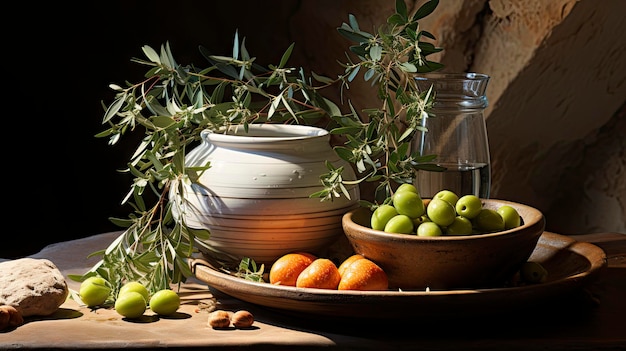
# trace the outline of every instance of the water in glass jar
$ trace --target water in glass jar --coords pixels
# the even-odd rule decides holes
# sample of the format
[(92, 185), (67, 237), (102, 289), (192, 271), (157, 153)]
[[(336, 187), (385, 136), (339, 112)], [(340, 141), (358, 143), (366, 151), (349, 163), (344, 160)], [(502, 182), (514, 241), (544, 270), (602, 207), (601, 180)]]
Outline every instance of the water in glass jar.
[(434, 172), (419, 170), (416, 176), (416, 186), (422, 198), (431, 198), (438, 192), (442, 190), (449, 190), (454, 192), (460, 197), (464, 195), (471, 194), (484, 198), (489, 198), (490, 186), (490, 168), (488, 164), (482, 163), (478, 164), (438, 164), (448, 169), (442, 172)]

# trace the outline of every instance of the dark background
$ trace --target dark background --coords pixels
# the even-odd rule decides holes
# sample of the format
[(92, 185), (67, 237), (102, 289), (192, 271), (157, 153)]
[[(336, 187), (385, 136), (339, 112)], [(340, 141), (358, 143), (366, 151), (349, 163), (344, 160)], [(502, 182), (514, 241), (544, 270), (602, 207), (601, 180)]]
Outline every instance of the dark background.
[[(123, 169), (143, 132), (125, 136), (120, 145), (109, 146), (106, 139), (96, 139), (94, 135), (106, 129), (101, 123), (104, 111), (100, 102), (110, 103), (114, 96), (108, 85), (140, 81), (147, 67), (131, 62), (132, 57), (144, 58), (141, 46), (148, 45), (158, 51), (168, 40), (176, 60), (183, 64), (206, 65), (197, 48), (201, 44), (217, 54), (230, 55), (235, 31), (245, 38), (248, 50), (260, 64), (278, 63), (285, 49), (292, 43), (297, 43), (290, 65), (330, 76), (339, 71), (337, 60), (343, 60), (343, 53), (349, 43), (329, 35), (351, 13), (357, 13), (363, 28), (372, 27), (393, 4), (391, 0), (324, 0), (152, 1), (95, 0), (78, 6), (60, 3), (37, 3), (26, 1), (12, 3), (2, 23), (2, 88), (4, 172), (5, 225), (0, 242), (0, 258), (14, 258), (32, 254), (49, 244), (121, 229), (110, 223), (109, 217), (126, 217), (132, 210), (119, 204), (133, 184), (131, 177), (116, 170)], [(602, 209), (585, 210), (589, 203), (605, 203), (602, 184), (612, 181), (611, 169), (619, 169), (619, 165), (607, 164), (605, 172), (603, 160), (621, 160), (616, 154), (623, 154), (623, 143), (612, 141), (622, 135), (623, 118), (616, 115), (614, 123), (599, 131), (593, 131), (572, 150), (584, 150), (588, 157), (576, 151), (565, 160), (573, 171), (560, 177), (549, 169), (550, 158), (544, 158), (551, 182), (543, 182), (544, 175), (537, 174), (536, 184), (559, 184), (554, 187), (532, 185), (543, 197), (533, 194), (502, 193), (501, 197), (535, 206), (546, 213), (553, 231), (571, 234), (614, 230), (604, 224)], [(590, 202), (588, 189), (599, 195)], [(354, 101), (369, 95), (358, 96), (352, 89)], [(556, 101), (569, 100), (555, 93)], [(508, 189), (517, 189), (511, 182)], [(539, 107), (529, 111), (544, 111)], [(586, 213), (575, 218), (574, 213)], [(525, 201), (516, 196), (527, 196)]]
[[(0, 258), (14, 258), (35, 253), (48, 244), (120, 229), (109, 221), (109, 217), (126, 217), (131, 209), (120, 205), (133, 181), (128, 175), (120, 173), (135, 148), (133, 137), (124, 138), (121, 145), (110, 146), (107, 139), (94, 138), (96, 134), (106, 129), (101, 123), (104, 111), (100, 101), (109, 103), (114, 95), (107, 86), (112, 83), (123, 85), (126, 80), (136, 82), (142, 78), (146, 68), (130, 61), (132, 57), (144, 58), (141, 46), (148, 45), (157, 50), (168, 40), (178, 63), (206, 64), (197, 50), (200, 44), (219, 54), (230, 55), (235, 31), (246, 37), (247, 49), (262, 63), (277, 62), (289, 43), (288, 33), (271, 33), (287, 17), (275, 15), (295, 9), (299, 1), (264, 1), (261, 7), (257, 1), (220, 2), (216, 1), (114, 1), (88, 2), (78, 7), (50, 2), (35, 5), (29, 2), (17, 3), (15, 12), (5, 12), (3, 55), (4, 71), (4, 105), (3, 141), (6, 158), (4, 167), (5, 199), (5, 228), (0, 245)], [(275, 45), (282, 50), (261, 50)], [(7, 16), (15, 17), (15, 21), (6, 21)], [(9, 26), (7, 22), (20, 23)]]

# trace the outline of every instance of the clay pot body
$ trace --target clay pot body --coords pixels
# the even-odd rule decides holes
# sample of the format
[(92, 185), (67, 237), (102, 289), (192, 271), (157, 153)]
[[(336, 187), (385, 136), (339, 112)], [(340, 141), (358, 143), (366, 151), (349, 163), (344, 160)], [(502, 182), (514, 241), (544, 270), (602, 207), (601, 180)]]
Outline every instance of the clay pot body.
[(251, 124), (247, 132), (241, 127), (226, 134), (219, 134), (206, 130), (202, 132), (202, 143), (186, 155), (186, 166), (203, 166), (210, 162), (210, 168), (202, 173), (197, 182), (173, 187), (170, 199), (180, 199), (176, 192), (183, 192), (185, 200), (172, 207), (176, 220), (183, 220), (189, 228), (208, 229), (211, 233), (210, 240), (199, 243), (209, 248), (208, 252), (220, 252), (237, 258), (249, 257), (260, 263), (269, 263), (285, 253), (299, 250), (316, 252), (330, 245), (343, 233), (341, 222), (342, 215), (356, 207), (360, 196), (358, 186), (349, 187), (350, 198), (343, 196), (326, 201), (309, 196), (323, 189), (319, 177), (328, 172), (326, 160), (338, 167), (344, 166), (343, 179), (355, 179), (355, 175), (350, 165), (338, 157), (330, 145), (330, 136), (326, 130), (314, 127), (295, 125)]

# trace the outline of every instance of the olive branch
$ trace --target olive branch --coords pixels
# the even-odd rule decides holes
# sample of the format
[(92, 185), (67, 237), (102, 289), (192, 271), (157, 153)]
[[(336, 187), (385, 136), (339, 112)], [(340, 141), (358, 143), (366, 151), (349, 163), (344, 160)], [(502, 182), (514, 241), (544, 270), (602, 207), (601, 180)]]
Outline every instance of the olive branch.
[[(238, 124), (244, 128), (253, 123), (290, 123), (320, 126), (345, 139), (345, 143), (334, 147), (339, 157), (352, 164), (358, 173), (358, 180), (349, 181), (342, 179), (343, 168), (335, 168), (327, 161), (328, 173), (320, 175), (322, 190), (309, 196), (332, 202), (334, 197), (349, 196), (345, 185), (364, 182), (377, 182), (375, 202), (392, 195), (394, 184), (413, 182), (416, 170), (434, 167), (421, 163), (433, 160), (434, 155), (421, 155), (409, 152), (411, 139), (417, 130), (421, 130), (420, 121), (425, 118), (434, 98), (431, 92), (419, 93), (412, 78), (415, 73), (428, 72), (442, 68), (441, 64), (427, 60), (427, 56), (442, 50), (423, 39), (435, 40), (432, 34), (419, 28), (418, 21), (433, 12), (439, 0), (428, 1), (409, 17), (404, 0), (396, 0), (396, 11), (375, 34), (362, 31), (353, 15), (338, 28), (339, 35), (356, 43), (349, 48), (353, 56), (346, 54), (347, 62), (342, 64), (344, 71), (333, 79), (313, 73), (308, 77), (302, 68), (289, 67), (288, 62), (294, 48), (294, 43), (285, 51), (277, 65), (260, 66), (247, 50), (243, 39), (235, 31), (233, 49), (230, 56), (215, 55), (206, 48), (200, 46), (200, 52), (210, 65), (205, 68), (179, 64), (174, 58), (169, 43), (162, 45), (159, 52), (148, 46), (142, 48), (146, 59), (132, 58), (132, 62), (148, 67), (142, 82), (110, 85), (116, 96), (110, 104), (103, 103), (105, 130), (97, 134), (96, 138), (108, 138), (109, 145), (115, 145), (128, 133), (144, 133), (124, 172), (129, 173), (134, 177), (129, 191), (121, 202), (133, 208), (128, 218), (111, 218), (112, 222), (125, 229), (106, 249), (91, 254), (103, 258), (84, 275), (70, 277), (79, 281), (97, 273), (115, 285), (112, 294), (116, 293), (124, 281), (134, 280), (142, 282), (152, 292), (183, 282), (193, 274), (186, 261), (197, 252), (197, 242), (209, 238), (210, 232), (187, 227), (183, 216), (174, 221), (171, 208), (177, 204), (169, 200), (170, 190), (183, 197), (180, 186), (196, 182), (210, 164), (192, 168), (185, 165), (185, 153), (199, 143), (201, 132), (206, 129), (221, 133)], [(324, 88), (340, 83), (342, 102), (346, 90), (361, 71), (365, 80), (376, 86), (381, 105), (358, 112), (349, 102), (345, 115), (336, 104), (321, 93)], [(252, 267), (253, 279), (263, 275), (247, 257), (239, 266)], [(364, 201), (361, 205), (372, 206), (377, 204)]]

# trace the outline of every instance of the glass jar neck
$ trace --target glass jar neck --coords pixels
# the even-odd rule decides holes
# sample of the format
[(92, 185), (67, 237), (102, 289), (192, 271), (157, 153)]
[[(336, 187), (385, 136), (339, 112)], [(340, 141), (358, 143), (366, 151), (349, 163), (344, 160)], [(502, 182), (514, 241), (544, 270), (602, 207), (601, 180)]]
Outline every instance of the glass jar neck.
[(484, 110), (488, 105), (486, 94), (487, 85), (489, 80), (489, 76), (477, 73), (428, 73), (418, 75), (414, 78), (418, 89), (420, 93), (427, 91), (432, 87), (435, 97), (432, 109), (433, 114), (439, 111), (444, 112), (448, 110), (461, 111)]

